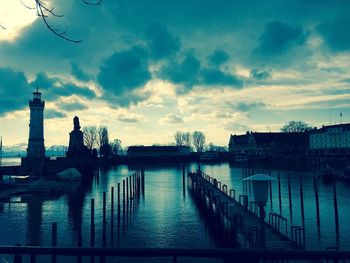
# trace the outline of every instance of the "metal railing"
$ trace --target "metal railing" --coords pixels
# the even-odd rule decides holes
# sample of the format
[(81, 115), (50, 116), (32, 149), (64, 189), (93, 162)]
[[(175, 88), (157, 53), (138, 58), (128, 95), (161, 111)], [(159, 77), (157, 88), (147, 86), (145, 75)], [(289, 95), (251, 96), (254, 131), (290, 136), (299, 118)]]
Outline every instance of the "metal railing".
[(104, 262), (106, 257), (119, 257), (142, 258), (167, 258), (171, 258), (173, 262), (177, 262), (177, 259), (181, 257), (192, 258), (206, 258), (213, 259), (234, 260), (234, 262), (258, 262), (261, 260), (326, 260), (336, 262), (340, 260), (350, 260), (350, 251), (325, 251), (283, 250), (260, 250), (256, 249), (252, 250), (230, 249), (190, 249), (168, 248), (107, 248), (77, 247), (41, 247), (19, 246), (2, 246), (0, 249), (0, 255), (13, 255), (14, 263), (20, 263), (25, 256), (29, 257), (31, 263), (35, 263), (38, 255), (52, 256), (52, 262), (56, 262), (56, 256), (87, 257), (100, 257), (100, 262)]

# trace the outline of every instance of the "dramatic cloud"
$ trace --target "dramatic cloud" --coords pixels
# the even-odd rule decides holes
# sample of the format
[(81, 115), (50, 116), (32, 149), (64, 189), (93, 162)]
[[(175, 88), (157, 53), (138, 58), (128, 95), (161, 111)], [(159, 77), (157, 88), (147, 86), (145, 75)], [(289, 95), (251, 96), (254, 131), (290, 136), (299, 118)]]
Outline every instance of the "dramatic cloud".
[(285, 53), (291, 49), (296, 46), (303, 45), (306, 41), (307, 36), (302, 27), (298, 26), (294, 27), (282, 22), (278, 21), (274, 21), (267, 24), (264, 31), (259, 38), (259, 45), (255, 52), (260, 55), (265, 56), (273, 56)]
[(63, 111), (71, 112), (83, 110), (88, 109), (87, 105), (84, 104), (79, 102), (80, 101), (75, 101), (71, 102), (67, 102), (61, 103), (59, 105), (60, 109), (65, 110)]
[(44, 113), (45, 119), (63, 118), (67, 117), (67, 114), (63, 112), (60, 112), (53, 109), (46, 109)]
[(21, 72), (15, 71), (9, 68), (0, 68), (0, 117), (3, 116), (8, 112), (21, 109), (27, 106), (28, 101), (25, 95), (27, 95), (30, 91), (27, 80), (26, 76)]
[(250, 77), (258, 80), (265, 80), (271, 78), (272, 74), (272, 71), (269, 69), (252, 69), (250, 72)]
[(128, 105), (132, 102), (137, 102), (142, 100), (142, 95), (134, 93), (130, 94), (133, 90), (144, 86), (151, 78), (151, 74), (148, 67), (148, 62), (149, 56), (147, 50), (140, 46), (133, 46), (132, 48), (122, 51), (116, 52), (106, 59), (104, 61), (100, 69), (97, 79), (102, 88), (104, 93), (104, 97), (107, 101), (116, 103), (120, 105)]
[(230, 86), (241, 87), (243, 83), (239, 78), (232, 74), (226, 73), (221, 70), (222, 69), (217, 68), (218, 64), (212, 67), (208, 68), (202, 68), (199, 59), (195, 56), (193, 52), (189, 52), (183, 59), (178, 62), (170, 62), (166, 65), (161, 68), (160, 72), (158, 72), (158, 76), (163, 79), (171, 82), (177, 84), (182, 84), (186, 90), (179, 90), (182, 92), (190, 89), (194, 86), (198, 85), (211, 86)]
[(53, 101), (61, 97), (67, 97), (72, 95), (76, 95), (88, 99), (92, 99), (96, 97), (95, 92), (90, 89), (86, 87), (82, 87), (78, 86), (73, 83), (65, 82), (61, 80), (57, 77), (50, 77), (46, 75), (46, 73), (41, 72), (36, 75), (36, 79), (30, 83), (33, 90), (37, 87), (44, 92), (43, 96), (45, 100)]
[(322, 23), (317, 27), (318, 31), (325, 41), (326, 45), (333, 51), (350, 51), (350, 36), (349, 32), (350, 24), (350, 17), (348, 13), (348, 15), (344, 15), (336, 18), (336, 19)]
[(126, 112), (125, 113), (119, 114), (117, 116), (117, 120), (120, 122), (128, 123), (130, 124), (134, 124), (144, 122), (148, 121), (147, 120), (144, 116), (137, 114)]
[[(250, 128), (255, 130), (278, 129), (287, 119), (308, 118), (307, 122), (321, 124), (329, 121), (329, 115), (341, 111), (345, 116), (350, 116), (348, 104), (350, 65), (348, 55), (350, 44), (348, 29), (350, 25), (350, 5), (348, 0), (305, 1), (301, 0), (257, 0), (253, 1), (201, 0), (104, 1), (100, 6), (88, 6), (79, 1), (51, 0), (47, 4), (64, 17), (48, 17), (54, 28), (67, 29), (67, 36), (84, 41), (79, 44), (73, 44), (58, 38), (48, 30), (33, 10), (23, 7), (33, 18), (6, 37), (10, 30), (1, 30), (0, 43), (0, 103), (1, 128), (8, 125), (13, 117), (24, 113), (5, 114), (17, 110), (26, 109), (33, 90), (38, 86), (48, 107), (47, 117), (62, 118), (71, 111), (80, 110), (82, 116), (97, 123), (109, 122), (110, 130), (125, 132), (125, 138), (120, 137), (126, 144), (167, 143), (174, 127), (163, 123), (180, 123), (181, 127), (189, 125), (205, 131), (209, 141), (219, 144), (226, 144), (228, 140), (228, 127), (234, 132)], [(5, 131), (15, 142), (27, 137), (27, 129), (7, 129), (15, 132)], [(52, 131), (52, 138), (66, 142), (52, 122), (47, 122), (47, 128)], [(125, 127), (132, 127), (135, 134), (128, 134)], [(158, 130), (154, 132), (154, 123), (161, 120)], [(61, 119), (54, 124), (64, 126), (65, 120)], [(130, 108), (120, 116), (121, 108)], [(23, 116), (16, 125), (24, 121)]]
[(216, 66), (219, 66), (225, 63), (229, 60), (230, 57), (229, 56), (225, 51), (221, 50), (217, 49), (219, 50), (215, 50), (211, 55), (210, 54), (207, 58), (209, 62), (210, 63)]
[(167, 114), (162, 118), (160, 120), (161, 123), (173, 124), (177, 124), (182, 123), (184, 122), (183, 118), (179, 115), (171, 113)]
[(92, 78), (91, 77), (89, 74), (82, 70), (80, 66), (76, 63), (72, 62), (71, 65), (71, 74), (77, 78), (79, 80), (84, 81), (88, 81)]
[(207, 68), (209, 69), (204, 69), (201, 71), (202, 83), (202, 84), (207, 85), (216, 85), (241, 87), (243, 84), (242, 80), (241, 80), (235, 76), (234, 75), (225, 73), (220, 70), (211, 68)]
[(236, 108), (236, 109), (242, 112), (247, 112), (264, 107), (267, 106), (264, 103), (260, 102), (240, 102), (235, 106)]
[(176, 84), (181, 84), (188, 88), (190, 88), (198, 83), (198, 76), (201, 65), (200, 61), (196, 58), (193, 52), (188, 52), (183, 59), (178, 62), (169, 61), (169, 63), (162, 67), (158, 75), (161, 78), (172, 82)]
[(144, 34), (150, 51), (150, 55), (152, 59), (157, 60), (173, 56), (179, 51), (181, 45), (179, 39), (175, 37), (163, 26), (159, 24), (153, 23), (146, 29)]

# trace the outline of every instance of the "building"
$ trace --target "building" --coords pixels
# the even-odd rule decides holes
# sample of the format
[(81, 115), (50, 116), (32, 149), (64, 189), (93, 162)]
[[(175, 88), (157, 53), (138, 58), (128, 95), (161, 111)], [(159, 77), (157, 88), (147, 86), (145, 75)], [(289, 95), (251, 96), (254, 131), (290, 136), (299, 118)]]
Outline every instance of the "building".
[(311, 153), (350, 153), (350, 123), (345, 124), (340, 124), (336, 125), (324, 126), (319, 129), (314, 129), (309, 132), (310, 136), (310, 149)]
[(309, 136), (307, 132), (290, 132), (286, 133), (282, 132), (248, 132), (243, 135), (231, 135), (229, 145), (229, 151), (234, 154), (262, 155), (268, 156), (275, 155), (279, 155), (302, 154), (307, 153), (309, 145)]
[(34, 175), (40, 176), (43, 172), (43, 168), (45, 156), (44, 135), (44, 125), (43, 127), (45, 101), (41, 101), (41, 94), (38, 90), (35, 92), (33, 92), (33, 99), (29, 101), (30, 114), (29, 135), (28, 145), (27, 152), (27, 158), (28, 172)]

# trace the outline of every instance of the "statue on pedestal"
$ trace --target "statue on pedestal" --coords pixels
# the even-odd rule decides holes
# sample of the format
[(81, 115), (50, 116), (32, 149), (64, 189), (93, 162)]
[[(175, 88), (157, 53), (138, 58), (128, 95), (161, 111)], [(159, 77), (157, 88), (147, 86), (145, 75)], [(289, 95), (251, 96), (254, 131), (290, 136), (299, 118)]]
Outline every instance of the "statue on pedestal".
[(83, 132), (80, 130), (80, 126), (79, 119), (76, 115), (73, 120), (73, 122), (74, 128), (72, 132), (70, 132), (69, 145), (67, 153), (67, 157), (81, 157), (87, 154), (88, 150), (86, 146), (84, 146), (84, 139)]

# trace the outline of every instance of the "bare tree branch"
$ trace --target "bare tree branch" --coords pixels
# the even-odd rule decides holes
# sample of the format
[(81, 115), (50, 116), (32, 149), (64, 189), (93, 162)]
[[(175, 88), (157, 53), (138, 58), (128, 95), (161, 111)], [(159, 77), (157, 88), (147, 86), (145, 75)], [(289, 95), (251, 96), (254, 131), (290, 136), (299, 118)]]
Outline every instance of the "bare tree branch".
[(5, 31), (6, 29), (6, 27), (5, 27), (0, 24), (0, 28), (4, 29)]
[(101, 5), (102, 4), (102, 0), (97, 0), (96, 2), (92, 2), (84, 0), (80, 0), (87, 5)]
[[(49, 23), (48, 19), (50, 16), (53, 17), (57, 17), (59, 18), (64, 16), (59, 14), (58, 14), (54, 11), (54, 7), (48, 7), (45, 1), (46, 0), (34, 0), (35, 2), (35, 7), (32, 7), (26, 4), (21, 0), (19, 1), (23, 4), (22, 5), (31, 10), (36, 10), (37, 15), (41, 18), (46, 27), (55, 35), (67, 41), (74, 43), (79, 43), (83, 41), (81, 40), (76, 40), (67, 36), (66, 28), (65, 30), (61, 30), (52, 26), (53, 25)], [(92, 1), (86, 0), (79, 0), (86, 5), (98, 6), (102, 4), (102, 0), (96, 0)], [(5, 29), (6, 29), (4, 26), (0, 25), (0, 28)]]
[(83, 41), (81, 40), (75, 40), (71, 38), (66, 36), (66, 30), (63, 30), (63, 31), (53, 27), (47, 20), (47, 19), (49, 16), (50, 15), (56, 17), (63, 17), (63, 15), (59, 15), (54, 12), (54, 8), (51, 8), (47, 7), (45, 3), (41, 0), (35, 0), (36, 4), (36, 7), (37, 15), (42, 18), (42, 20), (46, 26), (52, 33), (61, 38), (67, 41), (75, 43), (79, 43)]

